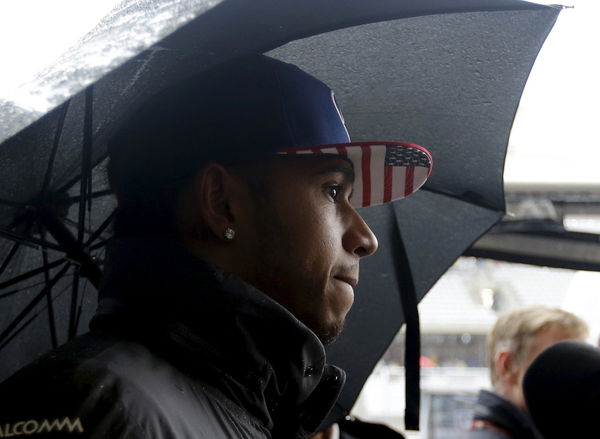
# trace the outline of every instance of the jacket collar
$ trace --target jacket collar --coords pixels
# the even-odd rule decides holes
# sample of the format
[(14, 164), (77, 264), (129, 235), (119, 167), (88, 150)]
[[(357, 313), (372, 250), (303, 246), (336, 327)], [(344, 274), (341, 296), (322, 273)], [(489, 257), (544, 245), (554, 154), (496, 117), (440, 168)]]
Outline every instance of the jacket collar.
[(480, 390), (474, 415), (474, 419), (478, 419), (488, 421), (510, 433), (511, 437), (518, 439), (541, 439), (541, 435), (537, 431), (530, 418), (527, 414), (508, 400), (496, 393), (484, 390)]
[(304, 437), (317, 428), (332, 407), (345, 381), (345, 374), (338, 368), (325, 364), (325, 350), (317, 336), (277, 302), (245, 282), (206, 263), (174, 241), (157, 238), (127, 238), (114, 241), (109, 248), (104, 279), (99, 293), (101, 300), (98, 312), (92, 323), (92, 329), (114, 330), (129, 332), (149, 342), (192, 375), (211, 376), (219, 383), (221, 391), (258, 418), (266, 427), (287, 437)]

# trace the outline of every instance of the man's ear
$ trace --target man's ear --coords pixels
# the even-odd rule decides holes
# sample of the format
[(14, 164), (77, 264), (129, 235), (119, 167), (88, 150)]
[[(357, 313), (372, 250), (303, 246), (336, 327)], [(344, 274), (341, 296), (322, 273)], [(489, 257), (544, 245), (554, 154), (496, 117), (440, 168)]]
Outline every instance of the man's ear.
[(504, 350), (500, 350), (502, 351), (497, 352), (495, 359), (495, 364), (498, 377), (503, 381), (507, 382), (511, 384), (516, 384), (518, 377), (518, 367), (517, 360), (513, 352)]
[(235, 230), (236, 221), (239, 221), (239, 210), (237, 205), (240, 198), (239, 193), (242, 189), (239, 178), (230, 173), (226, 168), (216, 162), (207, 165), (195, 175), (191, 182), (187, 195), (180, 200), (181, 210), (188, 211), (187, 220), (195, 231), (196, 238), (206, 239), (208, 234), (223, 242), (227, 240), (224, 235), (226, 229), (231, 228)]

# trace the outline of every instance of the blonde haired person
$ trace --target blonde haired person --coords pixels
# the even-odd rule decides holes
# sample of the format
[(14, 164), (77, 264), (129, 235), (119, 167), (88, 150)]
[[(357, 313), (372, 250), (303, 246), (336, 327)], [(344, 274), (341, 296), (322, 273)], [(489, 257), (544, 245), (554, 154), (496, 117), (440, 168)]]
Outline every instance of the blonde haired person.
[(468, 439), (530, 439), (539, 437), (528, 415), (522, 389), (523, 377), (528, 367), (538, 354), (551, 345), (563, 340), (586, 340), (588, 329), (584, 321), (572, 313), (556, 308), (537, 306), (518, 310), (502, 316), (498, 319), (488, 338), (488, 360), (493, 392), (482, 390), (479, 394), (471, 429), (468, 433)]

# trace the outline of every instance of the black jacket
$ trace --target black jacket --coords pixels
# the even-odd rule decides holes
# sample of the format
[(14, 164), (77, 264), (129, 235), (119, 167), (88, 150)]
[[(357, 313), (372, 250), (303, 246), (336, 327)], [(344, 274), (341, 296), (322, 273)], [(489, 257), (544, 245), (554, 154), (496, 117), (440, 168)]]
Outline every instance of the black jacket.
[(335, 402), (345, 379), (343, 371), (325, 363), (324, 348), (316, 336), (284, 308), (253, 287), (200, 261), (180, 246), (168, 240), (135, 238), (116, 242), (113, 246), (100, 293), (101, 301), (90, 332), (54, 351), (17, 373), (0, 386), (0, 437), (22, 433), (41, 437), (69, 433), (69, 437), (113, 438), (306, 438), (317, 428)]
[(542, 439), (536, 430), (529, 416), (523, 411), (504, 398), (492, 392), (481, 390), (478, 396), (477, 404), (475, 409), (472, 426), (466, 437), (469, 439)]

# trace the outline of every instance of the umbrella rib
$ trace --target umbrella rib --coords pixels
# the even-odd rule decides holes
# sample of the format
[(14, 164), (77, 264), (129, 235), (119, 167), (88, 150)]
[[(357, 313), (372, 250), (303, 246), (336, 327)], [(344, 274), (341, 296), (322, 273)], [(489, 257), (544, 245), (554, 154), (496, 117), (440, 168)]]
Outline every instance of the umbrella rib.
[(85, 99), (84, 132), (82, 159), (82, 172), (80, 184), (80, 194), (78, 222), (79, 220), (77, 240), (79, 245), (83, 245), (83, 240), (85, 228), (85, 223), (86, 205), (88, 201), (88, 196), (90, 192), (90, 185), (91, 181), (90, 176), (91, 171), (92, 147), (92, 125), (93, 121), (92, 117), (93, 105), (93, 85), (86, 88)]
[[(89, 201), (89, 199), (99, 198), (105, 196), (112, 195), (112, 190), (108, 189), (99, 191), (95, 192), (89, 192), (87, 196)], [(76, 196), (69, 197), (69, 201), (72, 201), (73, 203), (78, 202), (82, 199), (80, 195), (76, 195)]]
[(30, 285), (26, 285), (11, 291), (7, 293), (0, 294), (0, 300), (11, 296), (19, 293), (26, 290), (36, 287), (45, 283), (45, 281), (41, 281)]
[(82, 274), (90, 280), (94, 286), (98, 287), (101, 275), (101, 271), (93, 259), (83, 246), (78, 243), (77, 239), (69, 229), (65, 225), (61, 219), (53, 212), (46, 210), (40, 218), (46, 228), (54, 238), (58, 242), (62, 245), (62, 251), (66, 252), (67, 258), (79, 264), (82, 270)]
[[(66, 192), (82, 178), (81, 174), (74, 177), (71, 180), (67, 181), (62, 187), (61, 185), (60, 189), (56, 191), (62, 193)], [(101, 155), (98, 159), (98, 160), (92, 162), (92, 167), (94, 167), (101, 163), (107, 157), (107, 153)], [(78, 195), (76, 199), (79, 199)]]
[(83, 308), (83, 305), (87, 290), (87, 286), (88, 284), (87, 279), (84, 284), (83, 291), (80, 298), (75, 320), (75, 333), (77, 329), (78, 328)]
[(67, 262), (42, 290), (42, 291), (35, 296), (30, 302), (21, 312), (6, 328), (0, 335), (0, 343), (3, 343), (10, 334), (33, 309), (47, 294), (47, 290), (52, 288), (62, 277), (66, 273), (72, 263)]
[(91, 245), (95, 240), (99, 238), (104, 231), (112, 222), (117, 211), (113, 211), (104, 221), (98, 228), (89, 238), (87, 242), (85, 244), (86, 247)]
[[(79, 324), (82, 312), (84, 299), (86, 294), (87, 288), (88, 283), (86, 282), (84, 285), (83, 293), (82, 293), (79, 305), (75, 322), (75, 330), (76, 330)], [(102, 252), (102, 256), (104, 256), (104, 249)]]
[[(7, 256), (3, 262), (1, 267), (0, 268), (0, 276), (1, 276), (8, 266), (13, 258), (16, 254), (22, 243), (18, 242), (14, 242), (12, 247)], [(28, 222), (30, 223), (25, 224), (25, 232), (28, 233), (32, 226), (32, 222)]]
[(73, 339), (76, 335), (77, 329), (76, 315), (77, 311), (77, 303), (79, 287), (80, 275), (80, 271), (78, 266), (75, 270), (74, 275), (72, 286), (72, 290), (70, 308), (69, 322), (68, 337), (69, 340)]
[(18, 242), (14, 242), (11, 249), (0, 267), (0, 275), (4, 272), (15, 255), (19, 248), (21, 244)]
[(91, 246), (90, 245), (90, 250), (96, 250), (103, 247), (107, 245), (111, 238), (107, 238), (109, 239), (105, 239)]
[(16, 337), (25, 329), (38, 317), (39, 313), (35, 315), (34, 315), (27, 320), (22, 326), (15, 331), (0, 344), (0, 351), (1, 351)]
[(464, 195), (456, 194), (437, 189), (432, 189), (426, 185), (419, 189), (421, 191), (425, 190), (425, 191), (436, 194), (445, 196), (451, 198), (479, 207), (485, 208), (494, 211), (498, 212), (505, 213), (504, 209), (500, 210), (495, 206), (488, 203), (483, 203), (479, 201), (471, 200), (467, 198), (464, 198)]
[[(52, 345), (55, 349), (58, 346), (54, 311), (52, 299), (51, 289), (48, 289), (46, 295), (48, 315), (49, 324), (50, 330), (50, 334)], [(41, 250), (44, 272), (44, 280), (47, 286), (50, 282), (50, 272), (48, 266), (48, 257), (47, 252)], [(40, 232), (40, 236), (43, 237), (44, 233), (43, 227), (41, 225), (39, 226)]]
[(58, 123), (53, 145), (49, 159), (43, 184), (41, 193), (42, 197), (44, 197), (48, 189), (50, 181), (52, 175), (52, 171), (58, 147), (61, 139), (67, 112), (70, 104), (70, 100), (68, 100), (62, 105), (61, 109)]
[[(62, 220), (67, 224), (72, 225), (70, 226), (78, 227), (78, 222), (70, 219), (68, 218), (63, 218)], [(88, 227), (85, 229), (85, 233), (86, 233), (89, 235), (93, 234), (92, 233), (92, 231), (90, 227)]]
[(58, 245), (49, 242), (45, 240), (41, 240), (33, 237), (20, 235), (15, 233), (0, 229), (0, 236), (35, 249), (41, 247), (45, 249), (50, 249), (62, 252), (65, 250)]
[[(31, 317), (20, 327), (9, 336), (4, 342), (0, 344), (0, 352), (6, 346), (17, 336), (33, 322), (44, 310), (44, 308), (43, 308), (38, 312), (36, 313)], [(55, 296), (58, 297), (66, 290), (64, 289)]]
[(14, 295), (17, 294), (23, 290), (21, 289), (15, 289), (17, 290), (13, 290), (7, 293), (0, 294), (0, 300)]
[[(0, 290), (17, 283), (35, 276), (44, 272), (45, 267), (39, 267), (39, 268), (31, 270), (27, 272), (17, 276), (13, 278), (0, 283)], [(48, 269), (52, 269), (52, 268), (56, 267), (65, 262), (65, 259), (60, 259), (55, 261), (51, 262), (47, 265)]]
[[(81, 170), (80, 190), (77, 244), (82, 248), (84, 240), (86, 213), (86, 206), (91, 211), (91, 198), (88, 198), (92, 191), (91, 183), (92, 157), (93, 115), (93, 84), (86, 89), (85, 96), (85, 109), (82, 159)], [(77, 307), (80, 276), (80, 267), (77, 267), (74, 274), (71, 297), (68, 336), (69, 340), (75, 338), (77, 331)]]

